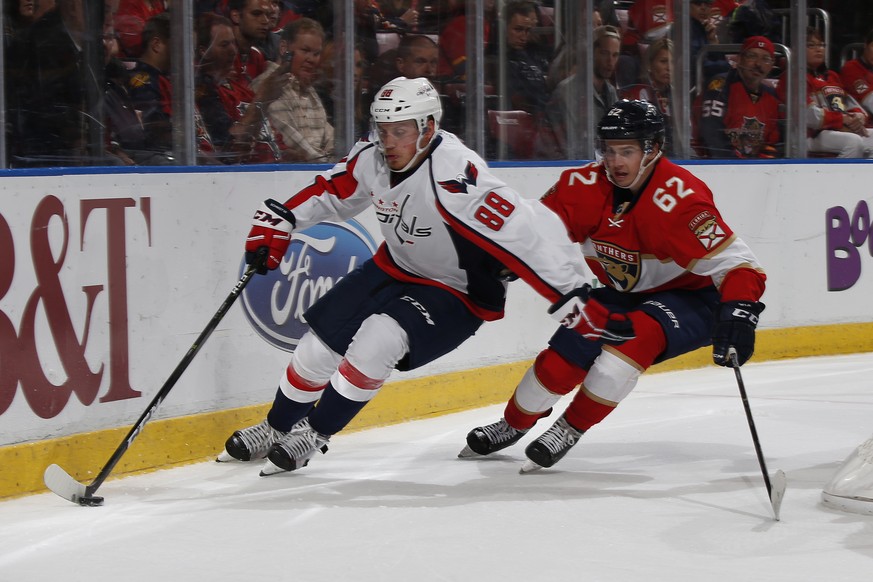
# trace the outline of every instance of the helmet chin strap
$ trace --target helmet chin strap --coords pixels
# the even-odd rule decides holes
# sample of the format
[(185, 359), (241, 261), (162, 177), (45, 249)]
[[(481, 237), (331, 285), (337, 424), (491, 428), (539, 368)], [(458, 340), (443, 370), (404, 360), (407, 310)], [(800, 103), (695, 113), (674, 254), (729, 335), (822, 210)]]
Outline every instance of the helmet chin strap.
[[(622, 186), (615, 181), (607, 165), (606, 168), (606, 175), (610, 182), (619, 187), (628, 189), (633, 191), (637, 186), (646, 170), (654, 164), (661, 157), (663, 153), (660, 149), (648, 163), (641, 163), (637, 175), (631, 184), (627, 186)], [(648, 156), (650, 152), (646, 154)]]

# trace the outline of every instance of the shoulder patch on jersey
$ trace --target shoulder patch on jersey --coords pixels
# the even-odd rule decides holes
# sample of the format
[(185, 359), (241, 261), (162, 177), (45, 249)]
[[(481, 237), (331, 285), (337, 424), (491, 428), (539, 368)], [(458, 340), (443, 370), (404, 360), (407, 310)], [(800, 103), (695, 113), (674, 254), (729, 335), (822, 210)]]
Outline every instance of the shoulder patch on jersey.
[(864, 79), (859, 78), (855, 81), (853, 85), (855, 92), (862, 94), (866, 93), (870, 89)]
[(149, 73), (145, 72), (139, 72), (130, 77), (129, 83), (131, 87), (136, 88), (140, 88), (147, 85), (150, 81), (150, 77)]
[(713, 214), (708, 211), (703, 211), (694, 217), (689, 223), (689, 228), (695, 235), (704, 248), (709, 251), (719, 245), (726, 236), (724, 229), (719, 225), (717, 220)]
[(708, 86), (707, 85), (707, 90), (716, 91), (720, 91), (724, 87), (725, 83), (726, 77), (720, 76), (711, 80)]
[(447, 191), (453, 193), (468, 193), (468, 185), (477, 186), (478, 170), (474, 164), (468, 161), (463, 174), (459, 174), (455, 180), (438, 181), (438, 184)]

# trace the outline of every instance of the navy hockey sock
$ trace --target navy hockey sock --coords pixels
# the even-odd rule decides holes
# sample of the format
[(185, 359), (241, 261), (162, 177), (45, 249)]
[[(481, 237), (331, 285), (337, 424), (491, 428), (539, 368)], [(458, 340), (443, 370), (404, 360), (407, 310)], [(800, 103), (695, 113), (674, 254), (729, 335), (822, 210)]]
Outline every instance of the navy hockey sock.
[(369, 401), (360, 402), (351, 400), (339, 394), (332, 385), (328, 384), (318, 404), (309, 416), (310, 425), (314, 430), (323, 435), (330, 436), (342, 430)]
[(268, 423), (276, 430), (282, 432), (286, 432), (290, 431), (294, 424), (303, 419), (307, 415), (314, 405), (314, 403), (303, 403), (294, 401), (285, 396), (281, 389), (278, 389), (272, 406), (267, 415)]

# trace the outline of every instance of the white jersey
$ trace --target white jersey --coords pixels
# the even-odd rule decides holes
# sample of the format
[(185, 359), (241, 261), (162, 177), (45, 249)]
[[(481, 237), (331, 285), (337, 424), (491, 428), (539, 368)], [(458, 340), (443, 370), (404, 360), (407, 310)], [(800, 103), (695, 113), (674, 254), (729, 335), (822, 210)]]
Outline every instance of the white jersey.
[(557, 216), (537, 200), (525, 199), (491, 173), (486, 163), (453, 134), (440, 130), (433, 138), (426, 158), (392, 186), (391, 172), (376, 144), (365, 139), (357, 143), (346, 157), (286, 202), (296, 217), (296, 229), (300, 230), (325, 220), (343, 220), (356, 216), (372, 204), (375, 209), (385, 241), (378, 250), (374, 259), (381, 268), (397, 279), (446, 288), (461, 298), (476, 315), (488, 321), (502, 317), (506, 286), (506, 269), (519, 276), (552, 302), (585, 283), (584, 260), (578, 247), (570, 241), (565, 227)]

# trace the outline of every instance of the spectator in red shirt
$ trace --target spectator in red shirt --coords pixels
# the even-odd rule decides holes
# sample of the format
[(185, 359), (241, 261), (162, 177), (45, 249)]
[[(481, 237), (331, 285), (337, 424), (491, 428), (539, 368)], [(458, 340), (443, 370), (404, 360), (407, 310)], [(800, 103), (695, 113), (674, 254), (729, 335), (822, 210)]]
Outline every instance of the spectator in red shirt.
[(674, 20), (673, 13), (673, 0), (636, 0), (627, 11), (628, 22), (627, 27), (622, 36), (621, 58), (616, 71), (616, 83), (619, 88), (632, 83), (639, 79), (644, 48), (656, 40), (669, 35)]
[[(439, 77), (451, 80), (466, 80), (466, 40), (467, 36), (465, 11), (461, 10), (459, 14), (455, 15), (442, 30), (439, 37), (439, 44), (441, 56), (438, 73)], [(490, 44), (494, 31), (492, 22), (496, 14), (496, 0), (484, 0), (484, 9), (485, 17), (483, 34), (486, 47)]]
[(143, 50), (142, 34), (146, 23), (150, 18), (166, 11), (168, 3), (164, 0), (120, 0), (114, 18), (114, 26), (118, 39), (121, 55), (131, 58), (138, 58)]
[(280, 134), (276, 132), (264, 113), (266, 106), (278, 97), (284, 83), (288, 81), (288, 66), (281, 67), (254, 92), (248, 83), (242, 81), (234, 73), (234, 65), (238, 53), (231, 22), (226, 18), (206, 12), (198, 20), (196, 33), (197, 51), (199, 59), (195, 89), (195, 101), (205, 126), (218, 153), (228, 163), (272, 163), (289, 160), (288, 150)]
[[(860, 104), (848, 93), (839, 75), (835, 71), (827, 69), (825, 62), (826, 45), (820, 32), (813, 28), (808, 28), (806, 49), (807, 55), (807, 73), (806, 77), (807, 105), (808, 151), (835, 155), (841, 158), (873, 158), (873, 133), (866, 128), (867, 116)], [(780, 91), (783, 95), (785, 83), (780, 83)]]
[(864, 38), (864, 47), (859, 57), (846, 62), (841, 71), (841, 77), (847, 91), (864, 109), (868, 116), (868, 128), (873, 120), (873, 29)]
[(749, 37), (743, 44), (736, 69), (717, 76), (710, 82), (695, 108), (700, 111), (699, 132), (698, 139), (703, 156), (715, 158), (769, 158), (778, 156), (782, 145), (778, 123), (780, 116), (780, 100), (773, 88), (763, 82), (774, 66), (774, 46), (767, 38), (760, 36)]
[(257, 45), (265, 42), (271, 30), (271, 19), (272, 7), (269, 0), (230, 0), (228, 4), (229, 19), (233, 24), (233, 30), (238, 52), (234, 65), (234, 69), (242, 82), (249, 83), (264, 71), (267, 60)]

